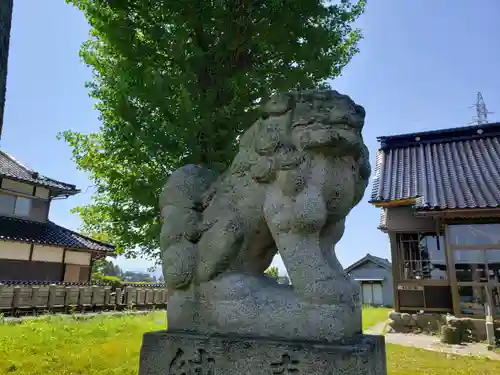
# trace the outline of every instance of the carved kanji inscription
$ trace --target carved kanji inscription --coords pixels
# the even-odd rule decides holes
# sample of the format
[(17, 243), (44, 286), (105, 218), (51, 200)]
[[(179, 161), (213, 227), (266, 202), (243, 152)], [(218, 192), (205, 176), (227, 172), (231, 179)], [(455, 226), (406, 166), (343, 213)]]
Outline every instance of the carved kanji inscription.
[(271, 363), (271, 373), (274, 375), (298, 374), (299, 372), (298, 368), (299, 362), (298, 360), (293, 360), (288, 354), (284, 354), (279, 362)]
[(169, 375), (215, 375), (215, 362), (214, 358), (210, 357), (205, 350), (201, 349), (197, 350), (194, 358), (186, 356), (182, 349), (178, 349), (177, 353), (172, 360), (169, 367)]

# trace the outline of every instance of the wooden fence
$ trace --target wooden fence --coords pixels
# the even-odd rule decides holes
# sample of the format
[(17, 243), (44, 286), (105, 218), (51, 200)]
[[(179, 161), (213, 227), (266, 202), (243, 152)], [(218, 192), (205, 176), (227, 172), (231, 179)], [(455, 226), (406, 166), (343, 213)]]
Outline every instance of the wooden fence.
[(95, 285), (59, 285), (55, 284), (45, 285), (28, 285), (0, 284), (0, 314), (15, 316), (26, 314), (37, 314), (63, 312), (76, 312), (129, 309), (165, 309), (167, 304), (167, 289), (163, 287), (133, 286), (127, 286), (113, 290), (111, 286)]

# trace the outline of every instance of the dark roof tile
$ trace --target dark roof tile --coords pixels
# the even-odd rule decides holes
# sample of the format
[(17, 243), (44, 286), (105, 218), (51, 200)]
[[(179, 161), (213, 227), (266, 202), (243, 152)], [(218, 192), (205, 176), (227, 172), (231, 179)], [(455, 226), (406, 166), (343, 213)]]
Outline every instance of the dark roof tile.
[(61, 182), (42, 175), (30, 169), (22, 164), (10, 155), (3, 151), (0, 151), (0, 176), (6, 177), (15, 180), (58, 190), (67, 194), (75, 194), (79, 192), (74, 185)]
[(352, 271), (354, 269), (364, 264), (369, 261), (373, 262), (389, 270), (392, 266), (391, 262), (388, 260), (380, 257), (374, 256), (368, 253), (367, 255), (357, 261), (346, 268), (345, 267), (344, 272), (348, 273)]
[(114, 246), (109, 244), (94, 240), (62, 227), (52, 222), (37, 222), (14, 218), (0, 216), (0, 240), (7, 241), (17, 241), (33, 243), (44, 245), (50, 245), (76, 249), (110, 252), (114, 252)]
[(500, 207), (500, 124), (489, 124), (483, 127), (468, 127), (379, 138), (382, 144), (376, 159), (376, 167), (371, 199), (371, 203), (417, 198), (416, 207), (422, 209), (485, 208)]

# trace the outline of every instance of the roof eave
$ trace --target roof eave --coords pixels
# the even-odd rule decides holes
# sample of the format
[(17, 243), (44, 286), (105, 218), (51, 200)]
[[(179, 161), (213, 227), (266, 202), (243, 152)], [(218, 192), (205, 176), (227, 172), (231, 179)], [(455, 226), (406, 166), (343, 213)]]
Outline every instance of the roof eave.
[[(440, 140), (445, 140), (449, 138), (457, 139), (458, 138), (464, 137), (468, 139), (473, 139), (470, 137), (479, 137), (499, 135), (500, 133), (500, 122), (495, 122), (486, 124), (478, 125), (466, 126), (449, 128), (434, 130), (400, 134), (387, 136), (381, 136), (377, 137), (377, 141), (382, 144), (389, 142), (408, 141), (414, 140), (416, 143), (420, 144), (427, 141), (426, 138), (430, 135), (429, 140), (434, 139), (435, 141)], [(415, 137), (425, 138), (419, 141), (415, 141)], [(481, 128), (482, 132), (476, 132)]]
[(455, 218), (464, 217), (481, 217), (485, 218), (492, 217), (496, 217), (500, 216), (500, 207), (479, 207), (457, 208), (444, 208), (436, 207), (438, 208), (426, 207), (418, 207), (415, 211), (415, 217), (433, 217), (450, 218), (457, 217)]
[(89, 252), (96, 253), (104, 253), (108, 256), (116, 256), (115, 250), (93, 249), (86, 247), (68, 247), (64, 245), (50, 242), (40, 241), (29, 239), (0, 238), (0, 241), (7, 242), (26, 243), (31, 244), (35, 244), (45, 246), (50, 246), (67, 249), (69, 250)]
[(388, 136), (376, 137), (380, 145), (379, 151), (387, 151), (393, 149), (402, 149), (421, 146), (427, 144), (443, 144), (451, 142), (466, 141), (490, 137), (500, 137), (500, 122), (480, 125), (444, 129), (429, 131), (410, 133)]
[(116, 258), (117, 256), (115, 250), (95, 250), (88, 249), (88, 251), (92, 251), (94, 253), (98, 253), (105, 257), (111, 257)]
[(407, 206), (411, 206), (415, 205), (418, 198), (419, 197), (410, 197), (412, 198), (408, 198), (397, 200), (381, 200), (373, 199), (368, 202), (369, 203), (378, 208), (391, 207)]
[(41, 185), (51, 190), (51, 192), (53, 192), (52, 196), (53, 198), (65, 196), (66, 197), (77, 195), (77, 194), (81, 193), (81, 190), (79, 189), (59, 189), (51, 188)]
[(99, 241), (74, 231), (60, 226), (54, 223), (53, 224), (59, 227), (64, 229), (65, 231), (70, 232), (89, 241), (94, 243), (99, 246), (105, 247), (109, 248), (105, 250), (93, 250), (96, 251), (103, 251), (107, 252), (112, 253), (114, 254), (116, 250), (116, 246), (112, 244), (103, 241)]
[(68, 186), (68, 188), (59, 188), (51, 186), (48, 184), (36, 183), (32, 181), (17, 177), (6, 174), (0, 172), (0, 178), (4, 178), (15, 181), (20, 182), (34, 186), (42, 187), (59, 193), (54, 196), (69, 195), (73, 195), (77, 194), (81, 192), (81, 190), (76, 188), (76, 186), (58, 181), (54, 181), (54, 183), (63, 184)]

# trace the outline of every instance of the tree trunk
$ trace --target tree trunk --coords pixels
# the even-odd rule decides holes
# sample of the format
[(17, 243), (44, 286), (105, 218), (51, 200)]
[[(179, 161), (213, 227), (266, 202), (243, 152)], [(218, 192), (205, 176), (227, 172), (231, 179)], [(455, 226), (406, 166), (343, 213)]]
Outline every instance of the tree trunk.
[(2, 132), (3, 118), (5, 101), (7, 74), (8, 57), (11, 25), (13, 5), (13, 0), (1, 0), (0, 3), (0, 139)]

